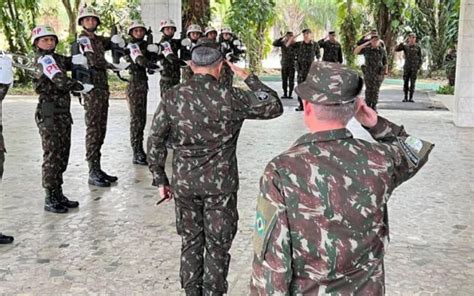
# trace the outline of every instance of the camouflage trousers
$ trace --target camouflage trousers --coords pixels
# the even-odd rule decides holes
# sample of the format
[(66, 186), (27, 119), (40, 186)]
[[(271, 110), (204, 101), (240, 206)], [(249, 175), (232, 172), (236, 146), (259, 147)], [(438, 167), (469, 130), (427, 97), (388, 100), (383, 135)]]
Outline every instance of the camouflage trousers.
[(365, 87), (366, 87), (365, 92), (365, 100), (368, 106), (375, 110), (378, 102), (380, 88), (384, 78), (384, 74), (377, 74), (367, 73), (364, 75)]
[(180, 83), (180, 79), (178, 77), (177, 79), (173, 78), (161, 77), (159, 84), (160, 86), (160, 96), (163, 97), (166, 91), (173, 87), (174, 86)]
[(220, 75), (218, 81), (220, 85), (227, 89), (230, 89), (233, 85), (233, 80), (234, 74), (230, 67), (225, 63), (224, 63), (222, 67)]
[[(288, 64), (286, 63), (282, 63), (281, 66), (281, 70), (282, 86), (284, 93), (284, 94), (288, 94), (291, 95), (293, 91), (294, 87), (295, 73), (295, 65), (292, 63)], [(289, 92), (287, 92), (288, 90), (288, 86), (289, 88)]]
[(412, 98), (415, 90), (415, 84), (416, 82), (418, 69), (405, 68), (403, 76), (404, 84), (403, 91), (404, 89), (405, 98), (407, 95), (409, 91), (410, 94), (410, 98)]
[[(310, 69), (311, 65), (312, 64), (304, 64), (304, 63), (298, 65), (298, 69), (297, 80), (298, 84), (303, 83), (306, 79)], [(299, 105), (300, 109), (303, 109), (303, 106), (302, 99), (298, 96)]]
[(228, 284), (226, 279), (230, 261), (229, 251), (237, 229), (238, 220), (237, 201), (237, 192), (218, 195), (181, 197), (175, 197), (176, 221), (177, 231), (182, 239), (180, 275), (181, 285), (185, 290), (187, 295), (221, 295), (227, 292)]
[(4, 84), (0, 84), (0, 179), (1, 179), (3, 175), (5, 156), (6, 151), (4, 141), (3, 135), (2, 116), (2, 102), (8, 91), (9, 85)]
[(136, 149), (143, 146), (144, 129), (146, 124), (147, 114), (147, 101), (148, 85), (146, 81), (141, 82), (131, 81), (127, 88), (127, 98), (129, 106), (130, 114), (130, 140), (132, 148)]
[(99, 161), (101, 155), (100, 151), (105, 139), (107, 124), (109, 101), (109, 93), (108, 89), (95, 88), (84, 97), (85, 120), (86, 128), (86, 161)]
[(56, 113), (51, 116), (46, 115), (41, 103), (39, 103), (35, 115), (35, 120), (38, 127), (41, 138), (43, 153), (42, 176), (42, 187), (51, 190), (63, 185), (63, 174), (67, 168), (69, 158), (71, 142), (71, 131), (72, 117), (68, 110), (61, 113)]
[(192, 77), (194, 73), (193, 72), (189, 66), (185, 67), (184, 67), (182, 71), (182, 82), (184, 82), (191, 78)]

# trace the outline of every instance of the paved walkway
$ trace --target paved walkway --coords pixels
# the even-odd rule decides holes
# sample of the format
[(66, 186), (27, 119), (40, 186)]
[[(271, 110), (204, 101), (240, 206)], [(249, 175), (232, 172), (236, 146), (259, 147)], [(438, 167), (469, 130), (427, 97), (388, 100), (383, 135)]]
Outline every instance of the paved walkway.
[[(128, 113), (125, 101), (112, 101), (109, 114), (108, 132), (103, 151), (103, 167), (120, 178), (118, 184), (108, 189), (99, 189), (87, 185), (87, 166), (84, 160), (84, 120), (82, 107), (74, 102), (72, 110), (74, 118), (72, 152), (68, 170), (65, 175), (65, 193), (81, 202), (80, 208), (66, 215), (51, 214), (43, 211), (43, 192), (41, 188), (41, 162), (42, 154), (38, 132), (33, 120), (35, 100), (7, 97), (4, 106), (5, 137), (8, 151), (5, 174), (0, 193), (0, 231), (16, 236), (14, 244), (0, 247), (0, 295), (87, 295), (182, 295), (178, 278), (180, 239), (175, 231), (173, 203), (169, 203), (156, 207), (157, 189), (150, 187), (151, 179), (147, 168), (132, 165), (128, 136)], [(473, 172), (474, 160), (474, 130), (454, 127), (449, 111), (431, 109), (427, 93), (416, 93), (416, 104), (401, 103), (400, 89), (393, 85), (383, 91), (380, 113), (398, 123), (403, 123), (410, 133), (434, 142), (436, 146), (426, 167), (414, 178), (395, 191), (389, 204), (392, 240), (386, 259), (386, 277), (387, 295), (472, 295), (474, 289), (473, 236), (472, 201), (474, 194)], [(291, 145), (305, 131), (300, 113), (293, 111), (297, 100), (286, 100), (284, 116), (267, 122), (249, 121), (244, 125), (239, 143), (238, 155), (241, 183), (239, 194), (239, 230), (231, 251), (232, 259), (229, 276), (229, 295), (246, 295), (252, 256), (251, 238), (258, 181), (264, 167), (271, 158)], [(368, 134), (353, 121), (349, 127), (357, 137), (368, 138)], [(420, 110), (394, 110), (411, 108)], [(276, 90), (279, 84), (272, 83)]]

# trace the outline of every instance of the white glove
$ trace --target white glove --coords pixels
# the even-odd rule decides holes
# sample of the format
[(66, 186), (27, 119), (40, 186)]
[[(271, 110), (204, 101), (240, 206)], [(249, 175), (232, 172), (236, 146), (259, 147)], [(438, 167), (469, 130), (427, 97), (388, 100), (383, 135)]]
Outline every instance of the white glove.
[(166, 57), (171, 54), (173, 54), (173, 49), (172, 51), (171, 44), (168, 42), (162, 42), (161, 44), (163, 48), (162, 54)]
[(111, 70), (115, 72), (119, 72), (127, 69), (130, 65), (130, 63), (126, 62), (125, 62), (121, 60), (118, 64), (114, 64), (114, 63), (111, 64), (112, 66)]
[(187, 38), (186, 38), (182, 40), (181, 43), (182, 46), (186, 47), (190, 46), (192, 42), (191, 39)]
[(153, 53), (158, 53), (159, 55), (159, 49), (160, 49), (158, 45), (154, 44), (151, 44), (147, 45), (147, 51)]
[(78, 82), (81, 83), (84, 89), (80, 91), (78, 91), (78, 93), (85, 94), (89, 93), (94, 87), (94, 85), (86, 83)]
[(88, 62), (86, 57), (82, 54), (77, 54), (72, 56), (72, 63), (75, 65), (79, 65), (85, 68), (88, 68)]
[(119, 47), (124, 48), (126, 44), (124, 38), (123, 40), (122, 36), (117, 34), (118, 35), (113, 35), (111, 38), (111, 42), (117, 44)]

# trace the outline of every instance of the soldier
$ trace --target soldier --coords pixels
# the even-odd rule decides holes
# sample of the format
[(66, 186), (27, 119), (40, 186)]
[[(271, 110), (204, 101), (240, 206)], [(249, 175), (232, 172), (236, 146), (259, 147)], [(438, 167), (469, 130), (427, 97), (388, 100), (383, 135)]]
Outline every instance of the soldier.
[[(182, 40), (181, 44), (182, 46), (180, 52), (182, 60), (188, 63), (191, 59), (191, 49), (196, 45), (198, 40), (202, 37), (202, 31), (200, 26), (195, 24), (191, 24), (187, 29), (187, 38)], [(183, 72), (182, 74), (183, 78), (183, 82), (189, 79), (193, 74), (191, 69), (189, 65), (183, 68)]]
[[(2, 178), (3, 174), (4, 155), (6, 152), (3, 136), (2, 113), (2, 102), (5, 97), (7, 93), (11, 83), (13, 82), (12, 61), (3, 54), (0, 57), (0, 72), (1, 76), (0, 83), (0, 183)], [(9, 244), (14, 241), (14, 237), (0, 233), (0, 244)]]
[(146, 123), (147, 111), (147, 102), (148, 84), (147, 69), (154, 71), (159, 67), (150, 61), (152, 54), (157, 54), (160, 48), (155, 44), (148, 44), (144, 39), (146, 28), (144, 24), (135, 20), (128, 29), (128, 33), (132, 41), (128, 45), (130, 52), (128, 58), (131, 63), (129, 67), (130, 79), (127, 89), (127, 95), (130, 113), (130, 140), (133, 153), (132, 164), (147, 165), (146, 155), (143, 149), (143, 142), (144, 130)]
[[(372, 29), (369, 33), (367, 33), (357, 42), (357, 46), (361, 45), (367, 42), (368, 41), (370, 41), (373, 36), (378, 36), (378, 33), (376, 29)], [(383, 47), (385, 47), (383, 40), (380, 40), (380, 45)]]
[[(297, 76), (297, 80), (298, 84), (304, 82), (308, 74), (310, 68), (315, 58), (319, 61), (320, 55), (320, 48), (317, 42), (313, 42), (312, 32), (309, 28), (302, 31), (304, 39), (303, 41), (297, 42), (295, 44), (295, 40), (298, 35), (294, 36), (288, 40), (286, 46), (292, 46), (294, 49), (296, 54), (297, 70), (298, 72)], [(302, 101), (300, 97), (298, 97), (299, 107), (294, 110), (299, 111), (303, 111), (303, 105)]]
[[(360, 99), (356, 98), (362, 88), (363, 82), (356, 72), (340, 64), (320, 62), (312, 66), (306, 82), (298, 85), (295, 90), (305, 101), (304, 112), (304, 121), (310, 132), (302, 136), (285, 152), (276, 157), (268, 164), (260, 181), (260, 193), (257, 199), (257, 210), (253, 243), (254, 247), (253, 268), (250, 285), (251, 295), (384, 295), (384, 256), (388, 241), (387, 201), (395, 188), (416, 174), (426, 162), (433, 145), (407, 134), (402, 126), (398, 126), (379, 116)], [(346, 126), (354, 116), (378, 143), (354, 138)]]
[(342, 50), (341, 44), (336, 40), (336, 35), (335, 31), (330, 31), (326, 37), (318, 41), (318, 45), (322, 48), (324, 49), (323, 58), (322, 56), (322, 61), (338, 63), (343, 63), (343, 59)]
[(214, 27), (210, 26), (209, 26), (205, 28), (204, 36), (210, 39), (215, 42), (217, 42), (217, 37), (218, 33), (216, 29)]
[[(38, 127), (42, 142), (43, 152), (42, 177), (42, 185), (46, 192), (44, 210), (56, 213), (67, 213), (69, 208), (76, 208), (80, 204), (76, 201), (70, 201), (62, 192), (63, 174), (66, 170), (70, 153), (72, 117), (70, 111), (70, 90), (85, 93), (89, 92), (94, 87), (89, 84), (83, 84), (67, 77), (67, 71), (72, 70), (73, 59), (54, 53), (58, 41), (58, 37), (50, 26), (38, 26), (32, 30), (32, 43), (37, 55), (37, 62), (42, 71), (42, 75), (33, 79), (35, 92), (39, 94), (38, 103), (35, 114), (35, 120)], [(85, 64), (88, 62), (83, 55), (74, 56), (74, 63)]]
[(385, 49), (378, 37), (378, 35), (374, 35), (370, 40), (356, 47), (354, 51), (355, 54), (363, 54), (365, 59), (365, 66), (362, 66), (362, 70), (364, 74), (365, 85), (366, 87), (365, 94), (365, 98), (367, 105), (375, 110), (378, 102), (379, 90), (384, 79), (384, 75), (388, 74), (387, 54)]
[[(400, 43), (395, 49), (396, 52), (403, 51), (405, 56), (404, 71), (403, 77), (404, 81), (404, 97), (403, 102), (414, 102), (413, 97), (415, 89), (415, 85), (418, 71), (423, 63), (422, 52), (421, 47), (415, 42), (417, 41), (415, 32), (408, 35), (408, 43)], [(408, 90), (410, 95), (408, 100)]]
[(454, 45), (454, 48), (450, 48), (445, 58), (445, 67), (448, 80), (450, 86), (455, 86), (456, 66), (456, 62), (457, 56), (456, 52), (456, 48)]
[[(244, 53), (241, 42), (237, 39), (229, 28), (223, 28), (219, 37), (219, 41), (221, 53), (226, 59), (232, 63), (236, 63), (240, 59), (240, 55)], [(229, 89), (233, 86), (233, 78), (234, 74), (230, 67), (229, 67), (227, 63), (224, 63), (218, 80), (220, 84)]]
[[(237, 88), (227, 89), (220, 86), (217, 80), (222, 68), (223, 58), (216, 43), (207, 38), (202, 38), (197, 46), (193, 48), (191, 66), (194, 73), (193, 77), (168, 91), (160, 103), (154, 116), (147, 145), (149, 168), (153, 175), (153, 185), (159, 187), (160, 196), (168, 200), (175, 196), (177, 233), (182, 237), (181, 265), (180, 272), (181, 284), (187, 295), (222, 295), (227, 292), (228, 285), (226, 280), (230, 259), (229, 250), (237, 230), (237, 191), (239, 186), (236, 153), (237, 141), (244, 119), (269, 119), (277, 117), (283, 113), (283, 107), (276, 93), (257, 78), (227, 61), (234, 73), (243, 79), (252, 91), (247, 91)], [(165, 172), (165, 166), (167, 155), (166, 143), (171, 145), (174, 152), (173, 161), (173, 175), (171, 185)]]
[(294, 47), (287, 47), (286, 43), (289, 39), (293, 37), (293, 32), (288, 31), (286, 35), (278, 39), (273, 42), (273, 46), (281, 48), (281, 68), (282, 86), (284, 94), (281, 99), (292, 99), (292, 93), (294, 88), (295, 68), (295, 54)]
[(83, 27), (78, 40), (87, 59), (88, 67), (90, 71), (93, 85), (95, 86), (93, 90), (84, 96), (85, 121), (86, 125), (86, 157), (89, 167), (89, 176), (88, 183), (100, 187), (109, 187), (112, 182), (116, 182), (119, 178), (107, 174), (101, 168), (101, 148), (104, 142), (106, 133), (109, 103), (109, 88), (107, 76), (107, 69), (114, 69), (113, 65), (107, 62), (105, 58), (105, 51), (110, 50), (113, 42), (121, 47), (125, 47), (125, 42), (119, 35), (115, 35), (110, 38), (96, 35), (95, 32), (100, 24), (100, 19), (97, 13), (90, 7), (83, 7), (80, 12), (77, 21), (78, 25)]
[(177, 28), (173, 20), (169, 19), (165, 19), (160, 22), (160, 30), (163, 34), (159, 44), (163, 47), (163, 55), (165, 58), (163, 61), (163, 70), (161, 71), (160, 86), (160, 93), (162, 99), (166, 91), (175, 85), (180, 84), (180, 63), (178, 57), (178, 53), (181, 47), (181, 40), (177, 39), (173, 39), (175, 33)]

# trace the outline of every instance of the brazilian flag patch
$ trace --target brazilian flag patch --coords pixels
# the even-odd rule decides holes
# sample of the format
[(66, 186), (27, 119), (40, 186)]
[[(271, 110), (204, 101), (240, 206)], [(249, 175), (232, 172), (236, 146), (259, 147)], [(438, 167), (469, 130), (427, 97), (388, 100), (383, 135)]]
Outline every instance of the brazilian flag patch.
[(278, 210), (272, 203), (263, 197), (259, 197), (257, 203), (257, 210), (255, 223), (254, 228), (254, 236), (253, 240), (254, 250), (255, 254), (262, 260), (266, 251), (269, 239), (272, 231), (275, 226), (277, 218)]

